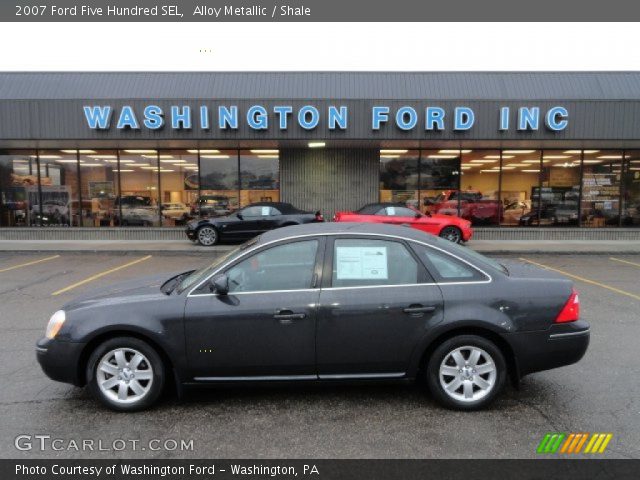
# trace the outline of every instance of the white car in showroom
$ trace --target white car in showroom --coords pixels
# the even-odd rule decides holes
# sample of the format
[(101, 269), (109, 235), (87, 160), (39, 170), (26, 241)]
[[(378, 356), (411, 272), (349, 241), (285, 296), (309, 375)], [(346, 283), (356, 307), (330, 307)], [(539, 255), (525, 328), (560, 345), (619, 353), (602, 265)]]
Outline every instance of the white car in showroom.
[(167, 218), (170, 218), (178, 220), (183, 220), (189, 218), (190, 214), (190, 208), (183, 203), (177, 202), (171, 203), (163, 203), (161, 207), (162, 215)]

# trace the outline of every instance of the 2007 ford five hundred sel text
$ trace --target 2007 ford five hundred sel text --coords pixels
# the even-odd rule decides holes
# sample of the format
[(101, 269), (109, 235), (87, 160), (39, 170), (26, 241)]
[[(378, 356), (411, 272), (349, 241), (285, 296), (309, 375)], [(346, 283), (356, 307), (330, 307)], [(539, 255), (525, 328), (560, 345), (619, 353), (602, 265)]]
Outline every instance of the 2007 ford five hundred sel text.
[(325, 382), (372, 380), (400, 381), (423, 380), (434, 397), (446, 407), (469, 410), (485, 407), (498, 395), (509, 377), (515, 383), (525, 374), (576, 363), (583, 357), (589, 342), (589, 325), (579, 318), (579, 299), (571, 281), (552, 272), (516, 262), (500, 264), (469, 249), (410, 228), (377, 224), (347, 223), (317, 223), (272, 230), (240, 246), (199, 270), (144, 279), (117, 286), (96, 296), (74, 300), (52, 315), (44, 338), (37, 342), (37, 357), (45, 373), (52, 379), (88, 387), (102, 403), (113, 409), (129, 411), (150, 407), (169, 383), (178, 386), (246, 382), (302, 381)]

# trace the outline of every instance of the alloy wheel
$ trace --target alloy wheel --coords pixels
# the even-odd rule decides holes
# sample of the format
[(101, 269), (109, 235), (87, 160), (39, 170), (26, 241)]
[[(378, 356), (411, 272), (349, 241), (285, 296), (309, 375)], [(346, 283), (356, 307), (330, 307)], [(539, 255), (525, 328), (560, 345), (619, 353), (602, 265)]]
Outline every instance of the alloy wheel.
[(118, 348), (110, 351), (101, 358), (96, 367), (96, 378), (97, 384), (102, 394), (117, 404), (128, 404), (137, 402), (147, 395), (151, 388), (154, 376), (153, 368), (147, 357), (137, 350), (130, 348)]
[(459, 243), (461, 239), (461, 233), (457, 228), (453, 227), (445, 227), (440, 234), (440, 238), (441, 237), (445, 239), (454, 243)]
[(217, 240), (217, 234), (216, 230), (212, 227), (204, 227), (198, 230), (198, 239), (201, 244), (205, 246), (211, 246), (215, 244)]
[(462, 346), (448, 353), (444, 358), (439, 368), (439, 380), (444, 392), (452, 399), (465, 403), (476, 402), (487, 396), (493, 389), (496, 383), (497, 375), (497, 369), (494, 359), (484, 350), (476, 346)]

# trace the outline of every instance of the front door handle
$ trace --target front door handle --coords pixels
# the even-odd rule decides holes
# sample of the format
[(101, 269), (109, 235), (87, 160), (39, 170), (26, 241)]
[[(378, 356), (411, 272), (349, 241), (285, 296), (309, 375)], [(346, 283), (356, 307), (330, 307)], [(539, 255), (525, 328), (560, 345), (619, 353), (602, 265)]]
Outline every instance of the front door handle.
[(290, 324), (294, 320), (302, 319), (306, 318), (306, 313), (295, 313), (291, 310), (287, 309), (279, 309), (281, 310), (276, 310), (275, 315), (274, 313), (273, 318), (279, 320), (280, 323), (285, 324)]
[(419, 304), (415, 304), (410, 306), (403, 309), (403, 312), (411, 315), (420, 316), (424, 313), (428, 313), (436, 311), (436, 306), (424, 306)]

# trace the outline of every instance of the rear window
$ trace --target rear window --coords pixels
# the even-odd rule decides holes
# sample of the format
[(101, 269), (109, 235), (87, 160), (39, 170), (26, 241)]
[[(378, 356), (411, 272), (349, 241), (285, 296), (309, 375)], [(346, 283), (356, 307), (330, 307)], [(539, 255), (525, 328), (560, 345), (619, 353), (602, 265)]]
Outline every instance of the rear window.
[(508, 271), (506, 267), (500, 263), (473, 250), (467, 247), (462, 246), (443, 239), (439, 237), (434, 237), (431, 241), (437, 246), (456, 255), (471, 257), (471, 263), (475, 263), (479, 268), (483, 268), (483, 266), (487, 266), (508, 275)]

